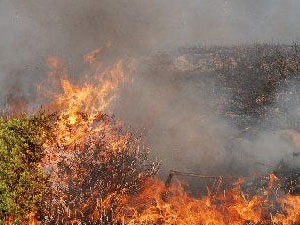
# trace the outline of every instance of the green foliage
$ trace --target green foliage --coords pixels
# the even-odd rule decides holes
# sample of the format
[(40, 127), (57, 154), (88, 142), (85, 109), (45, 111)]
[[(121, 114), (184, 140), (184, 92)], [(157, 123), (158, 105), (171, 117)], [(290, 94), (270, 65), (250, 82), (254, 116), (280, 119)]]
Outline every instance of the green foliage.
[(0, 224), (3, 224), (9, 217), (16, 224), (26, 221), (26, 218), (30, 212), (36, 212), (40, 203), (41, 203), (42, 197), (47, 188), (47, 177), (43, 172), (38, 165), (43, 156), (43, 145), (48, 138), (50, 138), (50, 117), (42, 113), (29, 117), (23, 115), (17, 118), (12, 118), (5, 121), (0, 118)]

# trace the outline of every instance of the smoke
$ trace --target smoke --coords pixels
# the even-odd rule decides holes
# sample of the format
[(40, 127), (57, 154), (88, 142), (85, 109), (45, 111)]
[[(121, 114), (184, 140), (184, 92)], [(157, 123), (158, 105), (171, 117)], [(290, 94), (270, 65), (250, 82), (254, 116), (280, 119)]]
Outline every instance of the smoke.
[[(141, 0), (118, 0), (114, 1), (104, 0), (53, 0), (49, 1), (37, 0), (29, 0), (25, 2), (20, 0), (1, 0), (0, 5), (0, 23), (1, 35), (0, 39), (1, 77), (7, 76), (11, 73), (22, 72), (22, 78), (34, 73), (42, 74), (37, 68), (43, 67), (45, 55), (51, 54), (60, 56), (76, 70), (81, 69), (77, 65), (81, 56), (85, 53), (105, 44), (107, 41), (111, 41), (115, 47), (114, 52), (119, 55), (144, 53), (156, 49), (174, 48), (185, 45), (208, 44), (234, 44), (238, 42), (257, 41), (295, 41), (300, 34), (299, 15), (299, 0), (290, 0), (283, 2), (279, 0), (250, 1), (242, 0), (233, 0), (229, 1), (219, 0), (214, 1), (206, 0), (157, 0), (151, 1)], [(26, 74), (28, 67), (30, 67), (30, 71)]]
[(162, 171), (167, 173), (169, 169), (175, 169), (188, 171), (192, 171), (196, 168), (216, 172), (219, 166), (224, 166), (225, 153), (224, 144), (235, 132), (228, 123), (217, 115), (218, 110), (215, 104), (217, 99), (224, 98), (225, 93), (216, 93), (216, 85), (213, 77), (208, 74), (197, 75), (187, 71), (181, 71), (177, 69), (174, 63), (175, 57), (165, 54), (146, 59), (141, 65), (147, 65), (140, 68), (136, 77), (134, 83), (125, 86), (121, 91), (121, 95), (119, 99), (115, 104), (114, 111), (121, 120), (126, 122), (132, 126), (134, 130), (138, 130), (142, 132), (151, 148), (153, 157), (158, 157), (162, 162)]
[(204, 0), (189, 0), (185, 1), (177, 0), (157, 0), (151, 1), (141, 0), (118, 0), (114, 1), (104, 0), (52, 0), (47, 2), (40, 0), (29, 0), (25, 2), (20, 0), (2, 0), (0, 4), (1, 28), (1, 37), (0, 42), (2, 59), (10, 59), (9, 63), (25, 60), (31, 60), (36, 57), (43, 58), (45, 54), (54, 53), (61, 54), (65, 59), (78, 57), (84, 53), (104, 44), (108, 41), (112, 42), (120, 52), (135, 53), (143, 50), (162, 49), (169, 47), (207, 43), (216, 43), (221, 44), (251, 41), (294, 41), (299, 35), (300, 26), (298, 22), (299, 18), (300, 3), (296, 0), (290, 0), (283, 2), (279, 0), (250, 1), (242, 0), (233, 0), (229, 1), (219, 0), (214, 1)]
[[(139, 130), (145, 137), (147, 142), (151, 147), (153, 158), (158, 157), (162, 162), (162, 175), (166, 175), (170, 169), (182, 171), (196, 172), (204, 174), (217, 175), (223, 174), (246, 175), (256, 172), (268, 172), (277, 168), (279, 161), (296, 150), (294, 145), (286, 139), (289, 135), (280, 129), (286, 129), (282, 125), (283, 118), (274, 118), (268, 114), (261, 123), (261, 127), (255, 127), (258, 131), (251, 137), (244, 136), (242, 130), (236, 126), (234, 119), (230, 120), (224, 116), (224, 109), (231, 104), (233, 94), (230, 89), (224, 88), (224, 84), (219, 80), (214, 71), (208, 71), (194, 70), (195, 66), (192, 61), (178, 62), (183, 60), (183, 56), (178, 57), (176, 52), (166, 54), (156, 55), (144, 61), (135, 79), (134, 83), (125, 85), (121, 91), (120, 96), (113, 109), (118, 118), (130, 125), (135, 130)], [(279, 102), (269, 107), (270, 112), (283, 103)], [(271, 120), (276, 129), (268, 129)], [(190, 61), (195, 57), (190, 56)]]
[(298, 0), (252, 0), (214, 0), (113, 0), (48, 0), (0, 0), (0, 89), (0, 105), (4, 105), (9, 95), (19, 96), (34, 102), (36, 84), (45, 78), (46, 72), (45, 61), (46, 55), (57, 55), (65, 61), (74, 77), (85, 69), (80, 60), (82, 55), (109, 42), (113, 43), (110, 58), (133, 56), (140, 59), (140, 56), (150, 55), (148, 59), (139, 60), (142, 64), (134, 83), (122, 89), (120, 99), (114, 110), (119, 117), (136, 129), (145, 129), (146, 141), (153, 147), (154, 155), (162, 159), (164, 170), (172, 169), (209, 171), (219, 173), (225, 167), (233, 167), (238, 170), (246, 165), (234, 165), (237, 159), (241, 164), (248, 163), (250, 156), (244, 162), (242, 158), (250, 152), (255, 160), (259, 158), (266, 162), (273, 162), (280, 158), (276, 152), (276, 159), (270, 159), (270, 153), (291, 148), (271, 133), (262, 133), (260, 137), (253, 142), (238, 139), (238, 131), (231, 123), (218, 115), (219, 110), (216, 101), (221, 98), (230, 101), (231, 93), (221, 92), (209, 73), (202, 74), (200, 79), (192, 74), (174, 67), (174, 58), (162, 54), (157, 62), (150, 54), (159, 51), (167, 51), (183, 46), (192, 46), (202, 44), (234, 44), (257, 41), (262, 42), (274, 41), (283, 43), (296, 40), (300, 35), (300, 4)]

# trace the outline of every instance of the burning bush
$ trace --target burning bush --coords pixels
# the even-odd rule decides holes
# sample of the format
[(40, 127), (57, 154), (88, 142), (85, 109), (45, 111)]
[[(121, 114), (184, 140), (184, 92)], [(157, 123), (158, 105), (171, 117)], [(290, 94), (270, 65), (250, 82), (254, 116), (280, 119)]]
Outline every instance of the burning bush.
[[(25, 116), (5, 122), (1, 122), (1, 148), (3, 155), (0, 162), (3, 167), (1, 185), (3, 186), (1, 216), (2, 221), (22, 223), (29, 214), (34, 225), (39, 220), (44, 224), (67, 224), (82, 223), (91, 224), (114, 223), (113, 211), (116, 203), (106, 204), (104, 200), (110, 196), (126, 196), (139, 192), (143, 185), (142, 183), (157, 172), (158, 164), (147, 159), (149, 150), (145, 147), (138, 136), (131, 133), (112, 116), (107, 115), (102, 112), (115, 97), (116, 90), (125, 78), (122, 60), (110, 66), (106, 67), (95, 58), (102, 50), (102, 47), (85, 56), (84, 60), (91, 65), (91, 82), (86, 82), (82, 85), (77, 85), (67, 79), (66, 70), (62, 62), (53, 57), (49, 57), (48, 62), (51, 70), (49, 74), (54, 86), (62, 91), (53, 95), (48, 108), (56, 113), (49, 115), (43, 114), (27, 118)], [(53, 79), (58, 73), (64, 76), (61, 81)], [(128, 67), (133, 66), (128, 61)]]
[(110, 196), (123, 196), (132, 195), (139, 192), (148, 178), (157, 172), (158, 164), (148, 161), (147, 156), (149, 151), (142, 143), (140, 138), (131, 134), (112, 117), (104, 114), (95, 119), (93, 125), (98, 127), (102, 126), (102, 129), (87, 134), (79, 143), (61, 144), (55, 135), (55, 128), (62, 118), (41, 113), (31, 117), (23, 116), (0, 122), (1, 190), (0, 220), (4, 222), (21, 224), (38, 219), (44, 224), (71, 224), (75, 222), (96, 223), (111, 223), (115, 220), (113, 213), (116, 203), (105, 204), (105, 200)]
[(149, 150), (144, 146), (140, 138), (130, 132), (118, 121), (103, 112), (109, 104), (116, 96), (116, 92), (121, 82), (127, 81), (125, 71), (132, 71), (132, 63), (129, 59), (124, 66), (122, 61), (106, 66), (98, 60), (97, 56), (104, 48), (100, 48), (84, 56), (84, 61), (91, 65), (90, 76), (90, 82), (84, 81), (81, 86), (68, 79), (63, 63), (51, 56), (47, 61), (51, 69), (50, 78), (54, 77), (58, 74), (64, 74), (63, 79), (58, 83), (62, 92), (54, 95), (50, 105), (55, 106), (57, 117), (53, 124), (54, 141), (45, 145), (46, 153), (42, 163), (44, 170), (51, 175), (51, 193), (45, 200), (42, 215), (43, 224), (66, 224), (79, 223), (92, 224), (115, 223), (114, 213), (115, 203), (105, 204), (106, 199), (110, 196), (126, 196), (139, 192), (146, 180), (157, 172), (158, 164), (147, 159)]
[(55, 146), (60, 149), (55, 163), (51, 165), (50, 173), (53, 181), (52, 186), (53, 195), (50, 195), (45, 201), (43, 221), (44, 224), (71, 224), (77, 222), (88, 224), (109, 224), (114, 222), (114, 212), (117, 202), (111, 202), (107, 205), (104, 201), (110, 196), (123, 196), (132, 195), (140, 191), (145, 180), (156, 173), (158, 164), (147, 161), (148, 149), (142, 145), (140, 139), (121, 128), (111, 116), (103, 115), (95, 121), (98, 125), (102, 124), (106, 127), (95, 133), (87, 133), (85, 137), (80, 144), (74, 144), (70, 152), (70, 146)]

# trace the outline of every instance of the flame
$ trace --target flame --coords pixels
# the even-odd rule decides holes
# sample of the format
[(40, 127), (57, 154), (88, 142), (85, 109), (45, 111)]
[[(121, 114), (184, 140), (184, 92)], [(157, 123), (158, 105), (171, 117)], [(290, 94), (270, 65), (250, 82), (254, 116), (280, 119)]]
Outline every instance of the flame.
[[(261, 193), (246, 196), (241, 187), (243, 181), (238, 181), (230, 188), (214, 194), (210, 192), (205, 196), (197, 198), (187, 193), (179, 180), (167, 188), (164, 183), (157, 178), (142, 180), (141, 192), (131, 194), (123, 192), (119, 193), (114, 192), (110, 193), (103, 199), (96, 197), (99, 190), (95, 190), (86, 201), (74, 203), (75, 207), (65, 209), (63, 217), (66, 224), (80, 224), (83, 212), (88, 210), (90, 222), (97, 222), (102, 221), (102, 216), (110, 212), (114, 224), (173, 225), (216, 225), (273, 224), (292, 225), (300, 222), (300, 197), (287, 194), (279, 195), (275, 191), (279, 179), (272, 173), (269, 178), (269, 186)], [(120, 133), (118, 129), (119, 123), (110, 123), (105, 117), (104, 112), (117, 96), (117, 92), (121, 84), (130, 80), (125, 71), (135, 71), (132, 61), (125, 63), (128, 68), (124, 69), (124, 61), (119, 61), (108, 66), (97, 58), (106, 48), (100, 48), (84, 56), (84, 61), (92, 68), (84, 77), (85, 81), (77, 83), (69, 79), (66, 67), (60, 60), (54, 57), (48, 57), (48, 64), (50, 68), (49, 78), (55, 86), (59, 85), (61, 92), (57, 94), (51, 94), (53, 100), (50, 106), (58, 112), (58, 118), (55, 124), (55, 142), (45, 143), (46, 153), (44, 167), (51, 165), (53, 173), (52, 177), (56, 182), (55, 186), (63, 186), (68, 182), (68, 178), (59, 178), (56, 162), (60, 157), (76, 163), (75, 153), (79, 146), (89, 143), (88, 147), (79, 148), (90, 152), (97, 143), (94, 138), (101, 136), (110, 147), (116, 155), (121, 154), (120, 149), (124, 149), (128, 144), (130, 133)], [(80, 179), (89, 172), (85, 169), (78, 171), (74, 165), (71, 179)], [(105, 156), (105, 150), (100, 160), (111, 160)], [(61, 194), (59, 201), (65, 201), (65, 195)], [(278, 209), (274, 214), (275, 202)], [(57, 82), (58, 77), (62, 78)], [(59, 189), (54, 187), (55, 191)]]
[[(103, 66), (103, 63), (97, 59), (97, 55), (104, 49), (100, 48), (84, 56), (84, 61), (88, 63), (91, 67), (90, 71), (84, 76), (89, 82), (84, 81), (79, 85), (74, 82), (70, 81), (67, 75), (67, 70), (64, 65), (59, 59), (52, 57), (48, 57), (48, 64), (51, 69), (49, 73), (49, 77), (54, 79), (53, 83), (57, 82), (55, 78), (59, 75), (61, 76), (60, 85), (62, 92), (59, 94), (53, 94), (51, 107), (60, 110), (59, 117), (57, 124), (56, 134), (60, 145), (66, 146), (75, 143), (81, 142), (86, 132), (95, 132), (99, 127), (96, 128), (91, 126), (94, 122), (108, 107), (116, 97), (119, 86), (124, 82), (129, 81), (129, 78), (125, 76), (123, 61), (121, 60), (110, 66)], [(132, 62), (127, 62), (128, 67), (127, 69), (132, 70)]]
[(300, 221), (300, 196), (287, 195), (276, 200), (282, 211), (272, 215), (270, 211), (273, 203), (268, 199), (268, 195), (255, 195), (251, 197), (246, 197), (238, 184), (225, 192), (216, 194), (216, 196), (209, 195), (199, 198), (195, 198), (188, 195), (179, 181), (167, 189), (164, 184), (156, 178), (147, 181), (142, 192), (134, 196), (129, 196), (126, 200), (118, 199), (120, 204), (115, 213), (117, 215), (116, 221), (122, 221), (126, 224), (144, 224), (149, 225), (156, 224), (169, 225), (173, 224), (184, 225), (226, 225), (231, 224), (235, 225), (254, 224), (278, 224), (287, 225), (298, 224)]

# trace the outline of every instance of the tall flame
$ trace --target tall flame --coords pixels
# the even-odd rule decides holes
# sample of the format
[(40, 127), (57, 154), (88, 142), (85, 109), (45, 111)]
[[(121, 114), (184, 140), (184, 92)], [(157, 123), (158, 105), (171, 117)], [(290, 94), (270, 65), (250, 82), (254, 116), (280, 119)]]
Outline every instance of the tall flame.
[(102, 114), (116, 97), (118, 89), (122, 83), (130, 81), (129, 76), (126, 76), (124, 70), (128, 70), (130, 74), (134, 69), (134, 63), (132, 60), (126, 61), (126, 65), (124, 67), (124, 62), (121, 60), (109, 66), (105, 65), (101, 61), (97, 59), (98, 54), (102, 52), (103, 48), (99, 48), (84, 56), (84, 61), (90, 65), (90, 69), (84, 76), (85, 81), (77, 83), (68, 79), (67, 70), (63, 63), (58, 59), (54, 57), (48, 57), (48, 64), (51, 70), (49, 73), (50, 80), (57, 86), (57, 76), (61, 77), (60, 81), (61, 93), (52, 95), (53, 100), (51, 104), (51, 108), (59, 111), (59, 117), (56, 126), (56, 132), (58, 143), (61, 145), (68, 146), (72, 144), (81, 142), (86, 132), (96, 132), (102, 127), (96, 127), (92, 126), (96, 119), (100, 117)]

